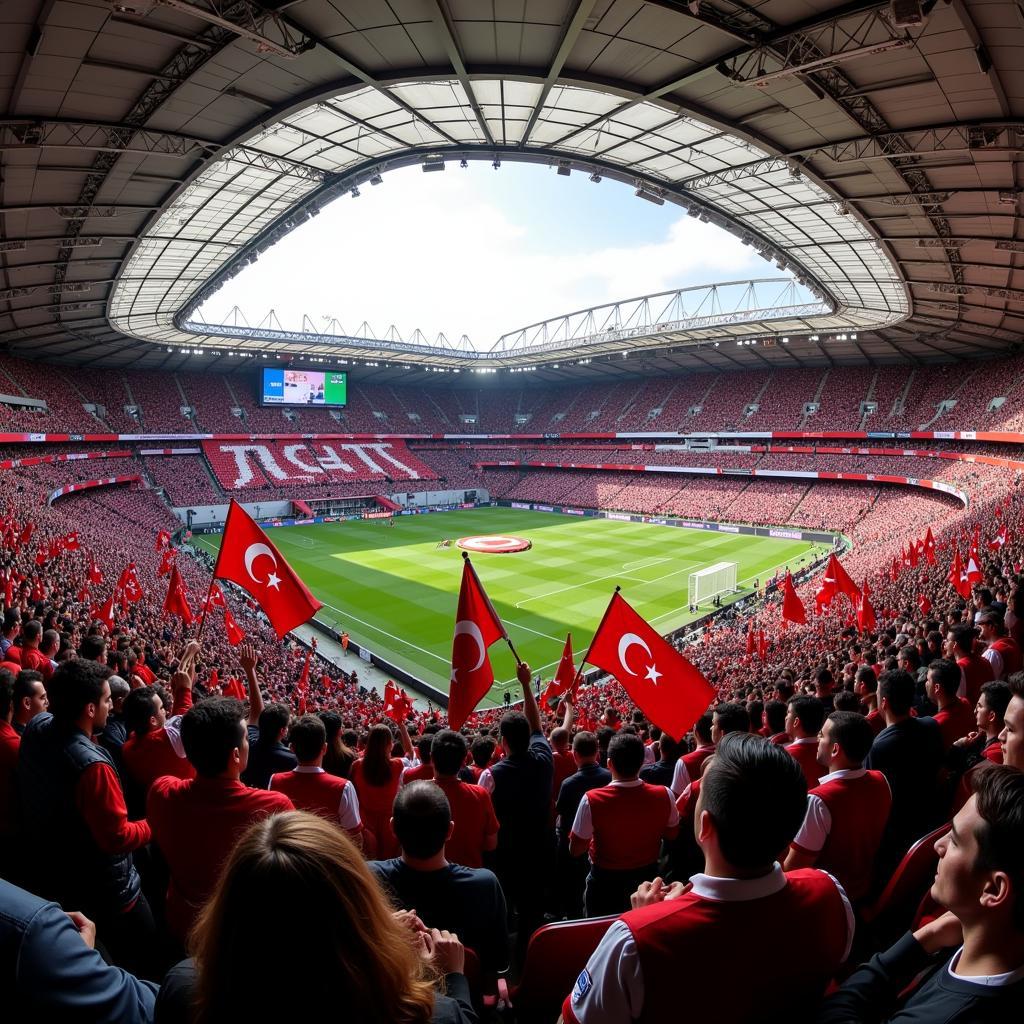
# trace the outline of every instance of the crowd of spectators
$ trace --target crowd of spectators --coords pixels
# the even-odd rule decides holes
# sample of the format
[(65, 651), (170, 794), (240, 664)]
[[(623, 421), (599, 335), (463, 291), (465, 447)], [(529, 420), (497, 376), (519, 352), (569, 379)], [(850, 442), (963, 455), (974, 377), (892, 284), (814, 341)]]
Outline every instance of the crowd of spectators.
[[(82, 472), (74, 462), (22, 467), (0, 473), (0, 876), (0, 932), (12, 1018), (217, 1022), (261, 1015), (347, 1013), (363, 1020), (473, 1022), (485, 1009), (484, 997), (521, 972), (530, 936), (545, 920), (610, 915), (561, 1011), (575, 1024), (647, 1020), (677, 1011), (681, 995), (721, 1021), (1008, 1021), (1024, 1006), (1024, 507), (1014, 475), (990, 466), (950, 462), (941, 468), (969, 492), (972, 504), (897, 488), (747, 479), (492, 470), (478, 475), (532, 501), (700, 516), (774, 519), (846, 529), (854, 545), (842, 562), (859, 587), (869, 584), (875, 622), (858, 629), (855, 606), (842, 594), (805, 625), (785, 624), (774, 587), (678, 645), (715, 688), (715, 700), (687, 737), (664, 736), (616, 681), (590, 680), (571, 699), (539, 700), (529, 666), (520, 666), (521, 710), (476, 712), (458, 732), (432, 707), (389, 718), (380, 696), (319, 655), (300, 693), (304, 649), (277, 638), (256, 606), (225, 586), (225, 602), (247, 637), (232, 647), (216, 607), (201, 631), (164, 615), (158, 531), (182, 534), (166, 503), (145, 486), (84, 492), (47, 506), (44, 495)], [(952, 832), (934, 835), (937, 875), (892, 935), (872, 925), (871, 909), (910, 845), (952, 820)], [(966, 599), (948, 583), (955, 550), (963, 555), (978, 530), (980, 575)], [(179, 545), (175, 560), (196, 611), (210, 584), (209, 565)], [(110, 622), (101, 607), (131, 563), (142, 591), (115, 601)], [(932, 529), (935, 557), (906, 568), (902, 551)], [(822, 578), (799, 574), (796, 590), (810, 614)], [(472, 452), (441, 452), (447, 472), (474, 471)], [(661, 396), (645, 388), (618, 401), (618, 416)], [(255, 984), (254, 964), (272, 964), (278, 984)], [(54, 552), (46, 542), (75, 533), (72, 549)], [(750, 622), (768, 639), (750, 654)], [(806, 464), (799, 453), (754, 456)], [(150, 406), (171, 417), (170, 398)]]

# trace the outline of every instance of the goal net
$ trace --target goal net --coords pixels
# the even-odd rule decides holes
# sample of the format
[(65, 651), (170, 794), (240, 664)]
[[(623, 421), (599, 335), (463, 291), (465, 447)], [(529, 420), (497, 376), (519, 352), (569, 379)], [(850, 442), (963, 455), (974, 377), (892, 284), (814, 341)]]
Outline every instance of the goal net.
[(711, 600), (719, 595), (736, 591), (738, 562), (720, 562), (690, 574), (688, 578), (688, 603), (692, 606), (698, 606)]

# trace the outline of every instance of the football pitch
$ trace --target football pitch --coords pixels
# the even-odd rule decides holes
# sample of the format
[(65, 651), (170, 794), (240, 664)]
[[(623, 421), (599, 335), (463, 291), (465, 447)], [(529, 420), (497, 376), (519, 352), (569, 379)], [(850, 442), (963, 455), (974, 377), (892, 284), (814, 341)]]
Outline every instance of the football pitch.
[[(578, 664), (617, 584), (624, 598), (664, 634), (695, 618), (687, 610), (688, 574), (723, 560), (738, 562), (738, 587), (771, 577), (776, 567), (793, 566), (817, 546), (806, 542), (499, 508), (395, 517), (391, 528), (384, 519), (272, 529), (268, 535), (324, 606), (317, 617), (349, 633), (356, 642), (442, 691), (448, 690), (453, 628), (462, 568), (461, 550), (455, 545), (439, 549), (440, 539), (485, 535), (513, 535), (532, 542), (531, 550), (507, 554), (473, 554), (473, 563), (520, 656), (547, 679), (558, 663), (566, 633), (571, 631)], [(490, 648), (496, 683), (483, 705), (501, 704), (504, 691), (514, 680), (514, 659), (501, 641)], [(220, 536), (195, 536), (192, 541), (216, 553)]]

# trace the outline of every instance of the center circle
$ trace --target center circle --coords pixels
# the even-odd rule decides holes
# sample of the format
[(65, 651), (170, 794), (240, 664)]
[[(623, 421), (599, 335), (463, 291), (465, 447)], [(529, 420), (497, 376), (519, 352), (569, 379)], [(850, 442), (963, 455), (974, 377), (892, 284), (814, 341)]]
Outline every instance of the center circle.
[(456, 543), (459, 548), (469, 551), (480, 553), (511, 553), (529, 550), (532, 546), (532, 542), (521, 537), (502, 535), (482, 535), (460, 538)]

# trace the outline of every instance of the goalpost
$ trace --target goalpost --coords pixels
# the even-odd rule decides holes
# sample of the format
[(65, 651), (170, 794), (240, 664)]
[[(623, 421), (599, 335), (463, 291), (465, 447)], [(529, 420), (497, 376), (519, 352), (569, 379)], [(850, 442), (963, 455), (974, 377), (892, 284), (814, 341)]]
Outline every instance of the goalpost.
[(698, 606), (720, 595), (736, 591), (738, 562), (720, 562), (690, 574), (688, 578), (688, 605)]

